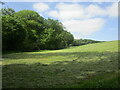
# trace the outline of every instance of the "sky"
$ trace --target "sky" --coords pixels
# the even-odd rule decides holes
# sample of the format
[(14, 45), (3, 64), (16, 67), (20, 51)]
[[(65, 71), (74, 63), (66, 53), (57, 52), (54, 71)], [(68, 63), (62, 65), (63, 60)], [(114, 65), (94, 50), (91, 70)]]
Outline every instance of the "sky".
[(34, 0), (31, 1), (33, 2), (29, 2), (29, 0), (26, 0), (26, 2), (6, 2), (4, 6), (3, 4), (3, 7), (7, 7), (12, 8), (17, 12), (24, 9), (29, 10), (33, 10), (37, 12), (43, 17), (47, 19), (48, 18), (56, 19), (63, 23), (63, 24), (66, 28), (66, 30), (72, 33), (76, 39), (90, 39), (102, 41), (107, 41), (118, 40), (118, 3), (114, 2), (56, 2), (34, 2)]

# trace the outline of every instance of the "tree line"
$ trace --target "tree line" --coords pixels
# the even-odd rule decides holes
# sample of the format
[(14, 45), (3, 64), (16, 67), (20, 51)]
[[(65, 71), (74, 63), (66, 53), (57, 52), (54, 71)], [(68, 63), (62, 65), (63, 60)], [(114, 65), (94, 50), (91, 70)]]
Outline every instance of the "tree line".
[(71, 44), (74, 46), (79, 46), (89, 44), (94, 43), (105, 42), (103, 41), (99, 41), (88, 39), (74, 39), (73, 43)]
[(9, 8), (3, 8), (1, 9), (2, 23), (2, 49), (3, 51), (16, 50), (27, 51), (38, 50), (51, 49), (49, 50), (56, 49), (60, 49), (65, 48), (71, 45), (74, 40), (74, 38), (72, 34), (66, 30), (66, 29), (60, 21), (51, 19), (50, 18), (46, 19), (41, 16), (36, 12), (31, 10), (23, 10), (16, 12), (13, 9)]
[(50, 50), (61, 49), (66, 48), (70, 46), (78, 46), (87, 44), (92, 43), (96, 43), (101, 41), (97, 41), (89, 39), (74, 39), (73, 35), (69, 32), (66, 29), (60, 21), (51, 19), (50, 18), (46, 19), (41, 16), (36, 12), (31, 10), (22, 10), (17, 12), (16, 13), (14, 9), (8, 8), (2, 8), (0, 12), (0, 14), (2, 17), (2, 48), (3, 52), (6, 51), (25, 51), (42, 50), (46, 50), (44, 49)]

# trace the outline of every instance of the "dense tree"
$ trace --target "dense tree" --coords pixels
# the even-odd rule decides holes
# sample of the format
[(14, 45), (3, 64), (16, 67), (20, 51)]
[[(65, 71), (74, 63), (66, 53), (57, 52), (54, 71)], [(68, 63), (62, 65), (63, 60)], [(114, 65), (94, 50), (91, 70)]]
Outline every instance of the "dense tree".
[(9, 8), (3, 8), (1, 9), (2, 15), (14, 15), (12, 14), (16, 12), (12, 9), (10, 8)]
[(36, 21), (40, 23), (43, 23), (44, 19), (44, 18), (40, 16), (37, 12), (30, 10), (21, 10), (23, 11), (19, 11), (14, 14), (14, 16), (18, 17), (19, 18), (24, 18), (26, 20), (32, 20)]
[(58, 44), (57, 43), (58, 46), (57, 47), (61, 49), (61, 48), (65, 48), (69, 46), (71, 43), (72, 45), (72, 43), (74, 39), (73, 35), (69, 32), (65, 31), (64, 31), (58, 36), (57, 40)]
[(25, 43), (25, 51), (26, 49), (29, 50), (39, 49), (38, 42), (40, 40), (37, 40), (41, 38), (39, 38), (40, 36), (40, 35), (44, 29), (43, 25), (44, 21), (44, 18), (40, 16), (37, 12), (29, 10), (24, 10), (14, 13), (14, 17), (15, 17), (21, 20), (21, 19), (25, 22), (24, 25), (25, 25), (27, 32), (28, 30), (28, 35), (27, 39)]
[(51, 28), (47, 29), (47, 27), (41, 34), (39, 42), (40, 48), (41, 49), (52, 49), (53, 43), (52, 45), (52, 41), (54, 40), (53, 34), (54, 36), (54, 31), (56, 31)]
[(20, 21), (13, 17), (9, 15), (4, 15), (6, 16), (2, 16), (2, 34), (3, 44), (2, 42), (3, 46), (2, 45), (4, 51), (5, 50), (19, 50), (23, 48), (24, 47), (22, 47), (24, 42), (26, 38), (27, 32), (26, 30)]
[[(62, 23), (57, 20), (54, 20), (49, 18), (48, 20), (47, 18), (45, 25), (48, 30), (49, 30), (49, 28), (53, 29), (53, 31), (50, 38), (49, 39), (46, 45), (45, 45), (47, 49), (58, 49), (65, 48), (69, 46), (68, 43), (69, 45), (71, 41), (72, 44), (73, 40), (73, 35), (69, 32), (66, 31), (64, 25), (63, 27)], [(42, 35), (44, 35), (43, 33)]]
[(51, 18), (45, 19), (38, 14), (37, 12), (29, 10), (24, 10), (16, 12), (12, 9), (8, 8), (9, 9), (4, 8), (6, 9), (2, 9), (2, 14), (3, 20), (2, 18), (3, 28), (3, 32), (2, 30), (3, 36), (3, 50), (23, 50), (27, 51), (45, 49), (59, 49), (68, 47), (73, 41), (74, 39), (73, 35), (69, 32), (66, 31), (64, 25), (63, 27), (62, 23), (57, 20), (49, 19)]
[(24, 10), (16, 12), (13, 9), (9, 8), (8, 9), (4, 8), (2, 10), (1, 8), (2, 14), (2, 21), (3, 27), (2, 25), (3, 31), (2, 30), (3, 38), (3, 50), (22, 50), (26, 51), (45, 49), (60, 49), (69, 47), (71, 45), (76, 46), (83, 45), (91, 43), (96, 43), (100, 41), (98, 41), (87, 39), (75, 39), (74, 41), (74, 38), (72, 34), (66, 30), (62, 23), (57, 20), (49, 19), (51, 18), (46, 19), (39, 15), (37, 12), (29, 10)]

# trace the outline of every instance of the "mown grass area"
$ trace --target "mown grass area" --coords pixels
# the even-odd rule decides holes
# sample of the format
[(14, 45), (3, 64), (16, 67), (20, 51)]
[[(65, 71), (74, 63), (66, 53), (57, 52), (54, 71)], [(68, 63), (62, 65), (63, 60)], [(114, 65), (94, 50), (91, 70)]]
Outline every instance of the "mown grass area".
[(68, 49), (56, 50), (50, 50), (35, 52), (26, 52), (14, 53), (4, 54), (3, 57), (3, 88), (53, 88), (58, 87), (71, 88), (97, 88), (106, 87), (111, 88), (118, 87), (118, 79), (117, 79), (120, 74), (118, 74), (118, 41), (111, 41), (109, 42), (105, 42), (80, 46), (67, 48)]
[(119, 82), (120, 78), (119, 80), (120, 75), (120, 71), (116, 72), (113, 72), (105, 73), (94, 76), (88, 77), (85, 79), (83, 80), (85, 81), (80, 82), (80, 83), (69, 86), (70, 85), (66, 86), (68, 85), (62, 87), (65, 88), (120, 88)]

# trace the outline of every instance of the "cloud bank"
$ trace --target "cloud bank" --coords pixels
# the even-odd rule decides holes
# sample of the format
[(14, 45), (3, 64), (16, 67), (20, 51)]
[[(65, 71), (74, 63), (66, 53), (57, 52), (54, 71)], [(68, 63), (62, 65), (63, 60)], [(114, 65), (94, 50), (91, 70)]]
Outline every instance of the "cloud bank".
[(100, 18), (94, 18), (96, 19), (92, 19), (78, 20), (72, 20), (63, 22), (63, 25), (66, 26), (66, 27), (69, 31), (74, 33), (75, 32), (80, 33), (82, 35), (90, 35), (95, 32), (101, 29), (105, 22), (105, 20)]
[[(102, 7), (98, 4), (90, 4), (86, 6), (76, 3), (69, 4), (67, 3), (57, 3), (54, 8), (55, 9), (51, 9), (50, 8), (47, 4), (43, 3), (38, 3), (33, 5), (33, 8), (41, 12), (43, 12), (47, 14), (48, 16), (59, 19), (61, 21), (68, 31), (72, 32), (74, 35), (76, 37), (74, 33), (79, 33), (79, 35), (86, 36), (91, 35), (96, 32), (102, 29), (105, 24), (108, 21), (104, 18), (108, 17), (106, 18), (114, 18), (118, 16), (118, 3), (114, 3), (110, 5), (103, 8), (104, 7)], [(46, 12), (44, 11), (48, 10), (49, 8), (50, 10)]]
[(118, 14), (118, 5), (117, 3), (113, 3), (112, 5), (105, 8), (103, 8), (96, 4), (91, 4), (86, 7), (83, 6), (79, 4), (67, 4), (61, 3), (56, 5), (56, 9), (58, 9), (58, 11), (56, 10), (48, 12), (48, 15), (52, 17), (57, 17), (62, 20), (71, 19), (81, 19), (92, 18), (98, 16), (103, 16), (116, 17)]

